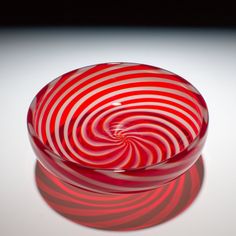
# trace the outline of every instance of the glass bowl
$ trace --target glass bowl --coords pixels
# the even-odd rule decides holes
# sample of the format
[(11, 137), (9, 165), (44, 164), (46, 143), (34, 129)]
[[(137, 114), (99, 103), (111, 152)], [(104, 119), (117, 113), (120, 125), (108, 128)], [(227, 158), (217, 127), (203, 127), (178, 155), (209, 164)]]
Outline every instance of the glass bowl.
[(74, 70), (61, 76), (49, 83), (39, 91), (33, 100), (29, 108), (27, 119), (28, 130), (31, 143), (38, 159), (45, 168), (60, 179), (72, 185), (88, 190), (100, 193), (131, 193), (154, 189), (163, 185), (178, 177), (190, 168), (198, 159), (205, 142), (208, 123), (208, 111), (205, 101), (196, 88), (180, 76), (160, 68), (147, 65), (131, 63), (104, 63)]

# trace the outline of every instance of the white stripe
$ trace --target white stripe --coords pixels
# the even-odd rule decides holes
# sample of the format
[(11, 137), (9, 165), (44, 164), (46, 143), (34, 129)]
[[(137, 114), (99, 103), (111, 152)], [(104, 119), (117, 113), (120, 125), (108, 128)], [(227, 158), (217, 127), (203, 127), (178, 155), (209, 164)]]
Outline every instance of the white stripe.
[(136, 136), (132, 138), (135, 140), (137, 140), (135, 139), (142, 141), (144, 143), (148, 143), (146, 144), (153, 146), (151, 147), (155, 147), (154, 149), (156, 153), (157, 157), (157, 161), (156, 163), (160, 162), (163, 155), (162, 151), (159, 146), (155, 145), (157, 144), (151, 141), (146, 139), (142, 139), (141, 137)]

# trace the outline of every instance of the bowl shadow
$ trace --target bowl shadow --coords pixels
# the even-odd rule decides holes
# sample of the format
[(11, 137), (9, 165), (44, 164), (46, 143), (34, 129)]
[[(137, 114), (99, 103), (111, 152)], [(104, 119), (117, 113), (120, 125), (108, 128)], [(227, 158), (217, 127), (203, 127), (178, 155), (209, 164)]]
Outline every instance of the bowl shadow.
[(36, 185), (43, 199), (51, 208), (64, 217), (78, 224), (98, 229), (118, 231), (127, 231), (136, 230), (158, 225), (172, 219), (183, 212), (191, 205), (198, 195), (203, 183), (204, 177), (204, 165), (202, 155), (198, 160), (189, 170), (179, 177), (165, 185), (153, 190), (138, 193), (126, 194), (101, 194), (84, 190), (66, 183), (59, 179), (49, 172), (37, 161), (35, 169), (35, 175)]

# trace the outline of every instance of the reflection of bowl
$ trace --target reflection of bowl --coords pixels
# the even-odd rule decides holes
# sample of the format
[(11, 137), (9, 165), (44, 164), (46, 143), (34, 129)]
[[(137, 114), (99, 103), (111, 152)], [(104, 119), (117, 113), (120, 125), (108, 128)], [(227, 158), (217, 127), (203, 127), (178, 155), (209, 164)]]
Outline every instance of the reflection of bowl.
[(81, 189), (66, 183), (48, 172), (38, 161), (36, 165), (35, 172), (36, 185), (45, 202), (55, 211), (66, 218), (78, 224), (100, 229), (118, 231), (127, 231), (136, 230), (158, 225), (168, 221), (180, 214), (193, 203), (201, 189), (204, 178), (204, 164), (201, 156), (190, 169), (182, 175), (174, 180), (156, 189), (137, 193), (121, 194), (101, 194)]
[(137, 192), (156, 188), (174, 179), (190, 168), (199, 157), (205, 141), (208, 122), (208, 111), (204, 100), (197, 90), (184, 79), (168, 71), (151, 66), (129, 63), (106, 63), (82, 68), (63, 75), (45, 86), (36, 96), (30, 106), (27, 119), (31, 143), (40, 162), (50, 171), (58, 177), (68, 183), (91, 191), (107, 193), (124, 192)]

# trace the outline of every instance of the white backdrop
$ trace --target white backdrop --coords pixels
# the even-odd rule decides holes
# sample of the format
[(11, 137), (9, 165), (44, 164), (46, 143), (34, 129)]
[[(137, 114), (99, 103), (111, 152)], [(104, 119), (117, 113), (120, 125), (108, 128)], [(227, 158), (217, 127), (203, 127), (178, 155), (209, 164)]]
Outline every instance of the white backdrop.
[[(127, 236), (154, 235), (164, 236), (171, 235), (197, 235), (232, 236), (236, 235), (236, 170), (236, 156), (235, 152), (236, 138), (236, 31), (224, 30), (158, 29), (104, 29), (100, 28), (80, 29), (73, 28), (59, 29), (52, 28), (36, 29), (25, 29), (0, 29), (0, 156), (1, 160), (0, 171), (0, 183), (1, 187), (0, 202), (0, 232), (2, 236), (61, 235), (77, 235), (98, 236), (123, 235)], [(56, 213), (47, 206), (39, 194), (35, 185), (34, 174), (36, 159), (28, 140), (26, 125), (26, 116), (29, 104), (39, 89), (56, 77), (75, 68), (97, 63), (123, 61), (143, 63), (161, 67), (176, 73), (190, 81), (203, 95), (208, 105), (210, 116), (210, 124), (207, 142), (203, 152), (204, 156), (205, 177), (203, 186), (199, 195), (191, 207), (174, 219), (163, 224), (143, 230), (124, 233), (98, 230), (81, 226), (67, 220)]]

